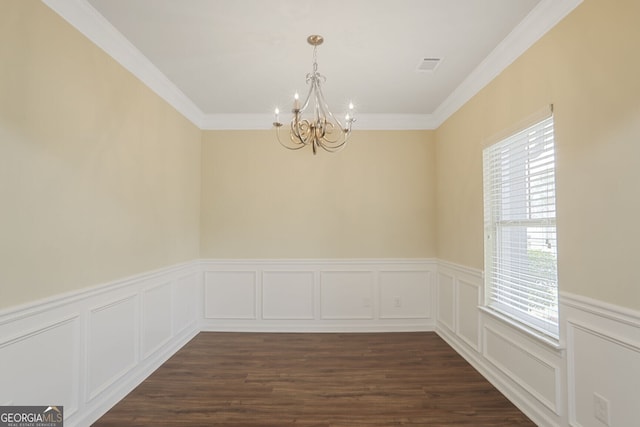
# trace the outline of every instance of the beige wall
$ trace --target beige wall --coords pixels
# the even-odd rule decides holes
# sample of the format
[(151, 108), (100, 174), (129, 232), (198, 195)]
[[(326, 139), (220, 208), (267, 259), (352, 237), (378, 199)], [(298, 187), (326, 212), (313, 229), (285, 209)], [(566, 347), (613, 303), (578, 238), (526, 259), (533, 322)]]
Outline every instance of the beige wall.
[(637, 267), (640, 245), (640, 64), (638, 45), (640, 29), (636, 21), (640, 13), (640, 3), (635, 0), (587, 0), (447, 121), (436, 131), (437, 151), (437, 226), (438, 257), (476, 268), (483, 267), (482, 214), (482, 166), (481, 151), (483, 142), (549, 103), (555, 104), (557, 158), (557, 195), (559, 250), (559, 277), (561, 290), (640, 310), (640, 271)]
[(319, 152), (315, 157), (309, 149), (290, 151), (283, 148), (277, 142), (274, 131), (206, 131), (203, 138), (202, 177), (202, 227), (201, 256), (205, 258), (341, 258), (435, 257), (435, 145), (430, 131), (354, 131), (348, 146), (338, 154)]
[(355, 132), (351, 144), (338, 155), (290, 152), (278, 146), (271, 131), (201, 132), (38, 0), (0, 2), (0, 199), (3, 207), (0, 227), (0, 308), (5, 307), (195, 258), (331, 258), (438, 257), (472, 267), (483, 268), (481, 151), (483, 142), (551, 102), (555, 104), (558, 157), (558, 210), (560, 289), (636, 309), (640, 308), (640, 272), (633, 266), (640, 251), (640, 204), (637, 187), (640, 177), (640, 62), (638, 53), (640, 3), (633, 0), (587, 0), (570, 15), (434, 132)]
[(0, 1), (0, 308), (10, 306), (197, 258), (199, 249), (200, 145), (201, 132), (104, 53), (39, 1)]

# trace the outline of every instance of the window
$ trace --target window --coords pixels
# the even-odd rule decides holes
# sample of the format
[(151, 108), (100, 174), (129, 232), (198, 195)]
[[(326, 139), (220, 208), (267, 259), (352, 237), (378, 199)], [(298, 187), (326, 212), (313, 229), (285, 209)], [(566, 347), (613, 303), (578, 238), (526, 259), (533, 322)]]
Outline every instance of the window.
[(556, 232), (555, 160), (553, 116), (542, 121), (483, 150), (485, 241), (486, 306), (527, 326), (554, 338), (558, 338), (557, 246)]

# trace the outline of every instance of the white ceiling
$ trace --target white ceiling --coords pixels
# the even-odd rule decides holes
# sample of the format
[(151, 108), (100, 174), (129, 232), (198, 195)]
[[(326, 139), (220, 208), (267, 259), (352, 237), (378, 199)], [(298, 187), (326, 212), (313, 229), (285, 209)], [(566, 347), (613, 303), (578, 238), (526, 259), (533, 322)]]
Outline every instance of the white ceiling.
[[(356, 106), (359, 127), (399, 129), (436, 127), (578, 4), (579, 0), (200, 0), (42, 0), (200, 127), (207, 129), (242, 128), (270, 128), (273, 108), (289, 110), (294, 92), (306, 93), (305, 76), (311, 70), (313, 48), (305, 41), (309, 34), (321, 34), (326, 40), (318, 49), (318, 70), (328, 78), (324, 88), (330, 107), (338, 114), (352, 100)], [(442, 58), (435, 72), (422, 72), (416, 69), (423, 58)]]

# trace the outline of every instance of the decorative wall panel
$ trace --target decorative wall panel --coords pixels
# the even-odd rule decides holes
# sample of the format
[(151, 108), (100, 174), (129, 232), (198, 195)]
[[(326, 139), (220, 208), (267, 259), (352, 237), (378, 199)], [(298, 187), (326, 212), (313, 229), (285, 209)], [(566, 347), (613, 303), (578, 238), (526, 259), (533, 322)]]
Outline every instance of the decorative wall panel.
[(217, 319), (256, 319), (257, 281), (256, 283), (257, 276), (256, 272), (250, 271), (214, 271), (210, 272), (206, 272), (204, 281), (205, 291), (205, 317)]
[(89, 315), (88, 358), (88, 384), (89, 398), (92, 399), (115, 382), (135, 366), (138, 356), (138, 304), (137, 295), (132, 295), (125, 298), (91, 310)]
[(437, 296), (438, 294), (437, 304), (438, 322), (450, 330), (455, 332), (455, 321), (454, 323), (456, 309), (455, 304), (455, 294), (454, 277), (446, 273), (438, 271), (437, 290)]
[(432, 271), (381, 271), (379, 275), (380, 299), (380, 317), (385, 319), (406, 318), (426, 319), (431, 317), (433, 287), (431, 281)]
[(170, 339), (172, 334), (172, 283), (168, 282), (143, 290), (142, 296), (142, 353), (144, 358), (153, 354), (156, 350)]
[(202, 262), (205, 289), (204, 304), (205, 319), (202, 326), (204, 330), (293, 332), (366, 331), (413, 331), (434, 330), (435, 290), (432, 278), (436, 276), (434, 260), (408, 260), (386, 259), (381, 260), (206, 260)]
[(262, 277), (262, 315), (263, 319), (277, 319), (281, 320), (294, 319), (300, 320), (305, 319), (309, 320), (314, 319), (314, 276), (313, 272), (307, 271), (264, 271)]
[(365, 271), (330, 271), (321, 273), (320, 278), (321, 300), (321, 319), (373, 319), (374, 311), (373, 273)]

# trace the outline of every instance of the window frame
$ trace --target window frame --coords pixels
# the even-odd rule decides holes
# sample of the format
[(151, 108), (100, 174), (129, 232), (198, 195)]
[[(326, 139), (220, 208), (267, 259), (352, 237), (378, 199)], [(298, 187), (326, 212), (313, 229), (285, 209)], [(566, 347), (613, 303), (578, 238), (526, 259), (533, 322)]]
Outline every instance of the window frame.
[[(521, 126), (483, 149), (484, 254), (485, 281), (484, 310), (510, 322), (514, 322), (520, 327), (556, 344), (559, 340), (559, 319), (557, 261), (556, 188), (556, 148), (554, 130), (555, 124), (552, 114), (546, 114)], [(517, 171), (528, 183), (534, 175), (531, 171), (536, 157), (530, 154), (535, 143), (530, 136), (537, 129), (550, 129), (550, 140), (545, 138), (544, 130), (537, 136), (547, 159), (551, 162), (552, 167), (547, 166), (544, 178), (536, 178), (545, 181), (545, 186), (554, 188), (542, 197), (553, 197), (553, 213), (545, 211), (536, 218), (532, 218), (531, 207), (538, 201), (528, 187), (520, 192), (527, 194), (516, 201), (522, 206), (496, 201), (510, 198), (502, 195), (509, 192), (515, 178), (503, 178), (510, 174), (504, 172), (505, 167), (495, 163), (502, 163)], [(531, 248), (529, 230), (538, 227), (536, 233), (547, 235), (546, 242), (553, 240), (551, 250), (538, 251)], [(538, 269), (532, 268), (531, 255), (534, 251), (541, 253), (545, 260), (549, 282), (527, 283), (540, 277), (541, 265)], [(521, 300), (529, 302), (538, 309), (544, 304), (549, 304), (545, 320), (543, 311), (528, 313), (522, 306)], [(511, 210), (524, 206), (528, 211), (520, 218), (502, 218), (507, 215), (504, 206)], [(524, 238), (504, 237), (505, 231), (512, 227), (511, 231), (520, 226), (520, 235), (524, 234)], [(517, 152), (523, 150), (526, 155), (503, 155), (498, 162), (496, 152)], [(516, 160), (522, 163), (524, 170), (516, 169), (511, 165)], [(514, 271), (528, 278), (524, 281), (516, 281)], [(525, 294), (522, 299), (510, 299), (516, 292)], [(548, 209), (551, 205), (547, 200), (542, 206)], [(503, 267), (510, 264), (517, 264), (517, 268)], [(522, 263), (524, 252), (528, 261)], [(494, 276), (503, 276), (499, 280)]]

